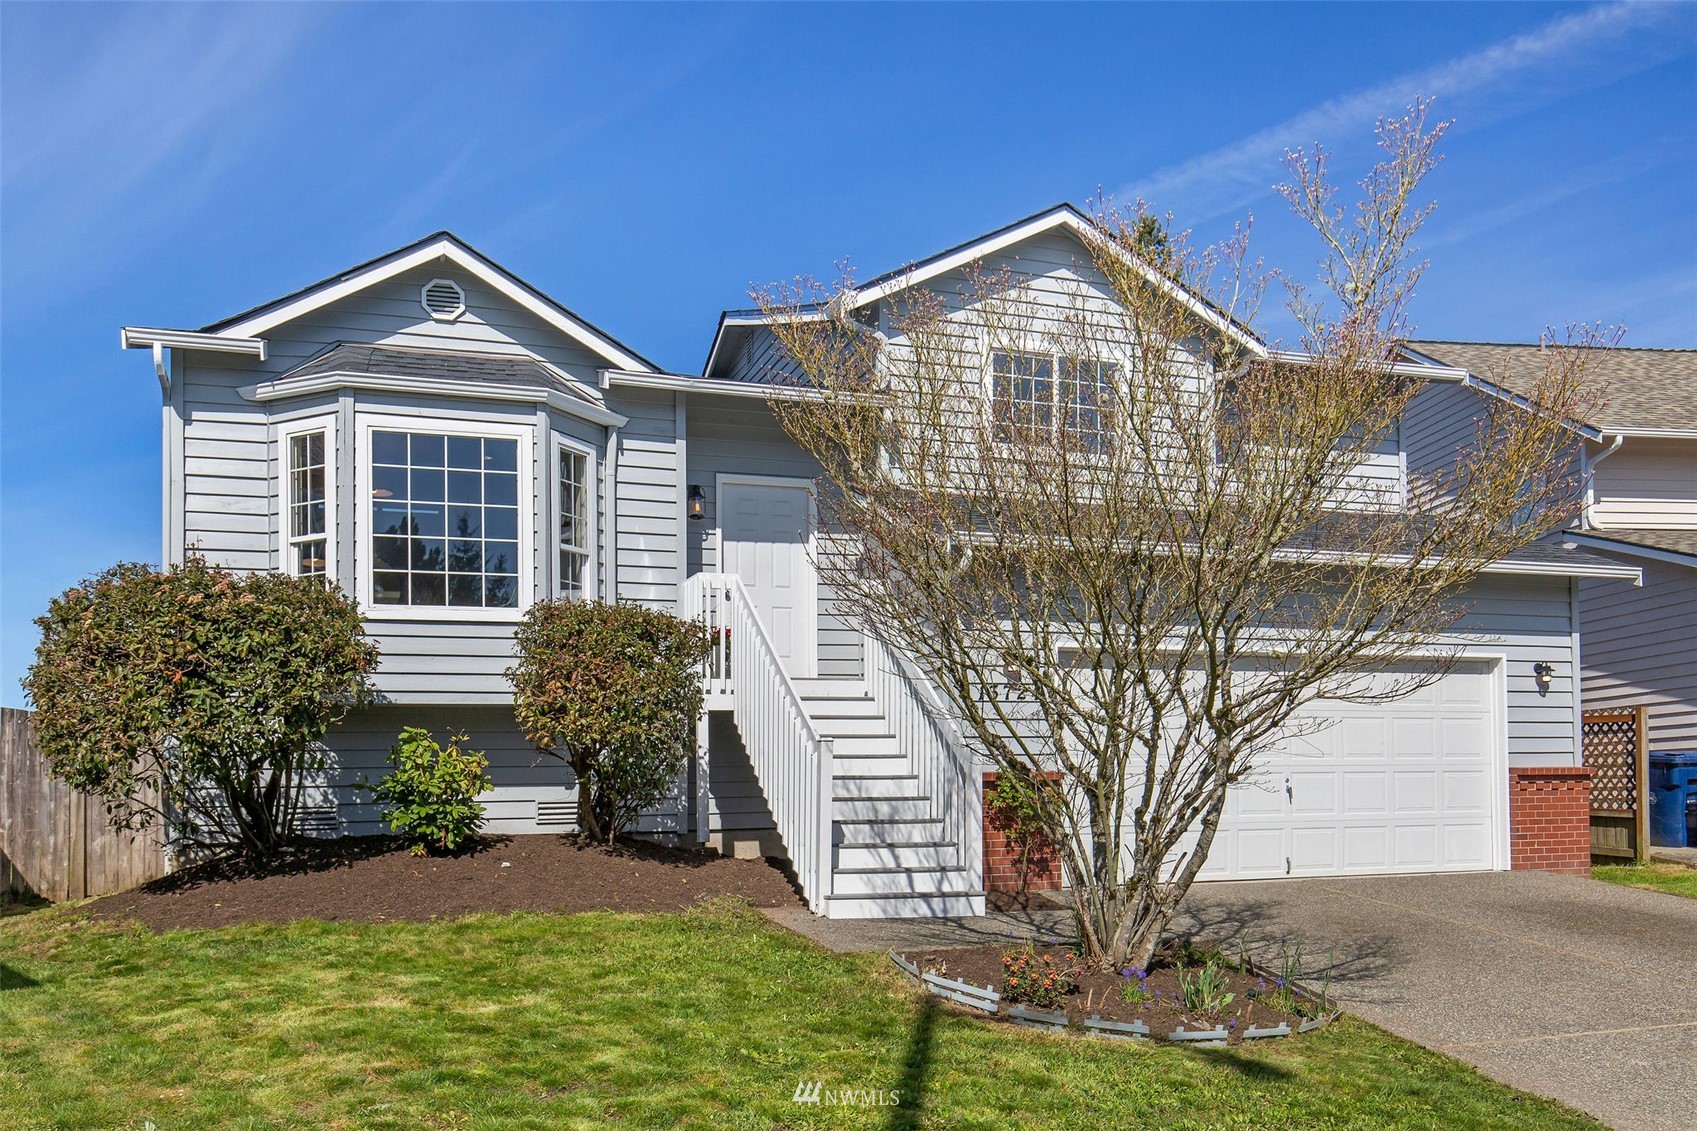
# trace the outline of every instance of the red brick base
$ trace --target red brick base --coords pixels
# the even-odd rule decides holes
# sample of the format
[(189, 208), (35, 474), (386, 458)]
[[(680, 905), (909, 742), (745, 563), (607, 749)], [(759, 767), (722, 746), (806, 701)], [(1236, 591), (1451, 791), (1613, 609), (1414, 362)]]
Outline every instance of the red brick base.
[[(984, 884), (987, 891), (1015, 892), (1037, 890), (1058, 890), (1064, 885), (1061, 861), (1053, 846), (1046, 839), (1029, 847), (1022, 865), (1020, 850), (997, 824), (987, 808), (983, 827), (984, 847)], [(995, 784), (998, 774), (986, 772), (983, 776), (983, 787), (986, 792)]]
[(1590, 868), (1590, 767), (1509, 768), (1509, 808), (1511, 843), (1511, 867), (1517, 870), (1536, 870), (1588, 876)]

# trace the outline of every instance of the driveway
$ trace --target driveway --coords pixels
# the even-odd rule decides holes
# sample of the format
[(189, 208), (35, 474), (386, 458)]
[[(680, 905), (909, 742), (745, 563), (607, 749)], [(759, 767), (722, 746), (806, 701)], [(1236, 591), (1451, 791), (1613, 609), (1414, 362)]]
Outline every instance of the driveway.
[[(1579, 878), (1528, 872), (1198, 884), (1188, 895), (1175, 928), (1222, 941), (1244, 936), (1262, 960), (1276, 959), (1280, 946), (1303, 945), (1305, 971), (1316, 984), (1330, 969), (1332, 995), (1351, 1012), (1408, 1039), (1445, 1052), (1508, 1084), (1564, 1102), (1617, 1127), (1643, 1131), (1697, 1127), (1697, 900)], [(836, 950), (962, 945), (1068, 932), (1067, 913), (1049, 909), (968, 919), (828, 920), (789, 908), (770, 915)]]
[(1333, 995), (1350, 1011), (1395, 1033), (1453, 1056), (1512, 1086), (1560, 1100), (1619, 1128), (1690, 1128), (1697, 1119), (1697, 900), (1572, 877), (1529, 872), (1302, 880), (1197, 885), (1188, 896), (1178, 925), (1217, 939), (1247, 934), (1263, 959), (1284, 944), (1304, 946), (1304, 965), (1313, 978), (1331, 968)]

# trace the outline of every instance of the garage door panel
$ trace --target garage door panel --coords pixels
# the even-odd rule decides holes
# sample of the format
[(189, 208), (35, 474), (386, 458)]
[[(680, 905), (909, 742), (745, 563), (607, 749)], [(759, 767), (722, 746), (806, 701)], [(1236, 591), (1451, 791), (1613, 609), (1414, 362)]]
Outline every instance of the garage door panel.
[(1255, 783), (1233, 788), (1212, 857), (1201, 874), (1208, 879), (1290, 875), (1369, 874), (1491, 868), (1500, 835), (1495, 774), (1507, 772), (1498, 767), (1496, 683), (1487, 665), (1460, 666), (1439, 682), (1388, 704), (1321, 703), (1312, 709), (1309, 719), (1327, 719), (1332, 725), (1292, 736), (1261, 758)]
[(1384, 771), (1363, 771), (1347, 771), (1343, 776), (1344, 810), (1353, 815), (1366, 814), (1388, 814), (1390, 810), (1389, 774)]

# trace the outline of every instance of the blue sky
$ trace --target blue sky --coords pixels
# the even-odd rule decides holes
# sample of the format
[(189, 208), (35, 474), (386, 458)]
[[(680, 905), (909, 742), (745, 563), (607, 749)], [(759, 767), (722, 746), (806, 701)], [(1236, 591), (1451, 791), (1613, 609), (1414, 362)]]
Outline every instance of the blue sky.
[(1061, 200), (1144, 195), (1205, 237), (1252, 212), (1260, 254), (1303, 277), (1318, 250), (1271, 193), (1284, 147), (1324, 141), (1342, 172), (1366, 168), (1374, 119), (1425, 93), (1456, 123), (1430, 190), (1440, 204), (1423, 241), (1433, 263), (1413, 312), (1421, 334), (1517, 341), (1576, 320), (1625, 324), (1628, 345), (1697, 346), (1697, 6), (1473, 5), (912, 6), (88, 5), (0, 5), (0, 701), (15, 706), (36, 635), (31, 621), (53, 594), (115, 560), (159, 558), (160, 422), (157, 387), (146, 355), (116, 348), (120, 324), (197, 327), (445, 227), (666, 367), (698, 372), (719, 309), (744, 305), (749, 284), (831, 270), (845, 256), (865, 275), (914, 259)]

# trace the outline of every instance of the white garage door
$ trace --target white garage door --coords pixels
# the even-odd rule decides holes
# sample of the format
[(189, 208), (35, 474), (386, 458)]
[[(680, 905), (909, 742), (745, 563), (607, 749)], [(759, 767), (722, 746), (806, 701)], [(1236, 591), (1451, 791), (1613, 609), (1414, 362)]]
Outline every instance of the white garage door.
[(1231, 790), (1219, 833), (1199, 879), (1222, 879), (1491, 869), (1496, 866), (1502, 830), (1498, 799), (1506, 790), (1506, 771), (1497, 756), (1499, 726), (1492, 668), (1484, 663), (1458, 666), (1440, 681), (1393, 702), (1378, 704), (1319, 703), (1308, 715), (1332, 722), (1325, 729), (1287, 739), (1260, 759), (1256, 776)]

